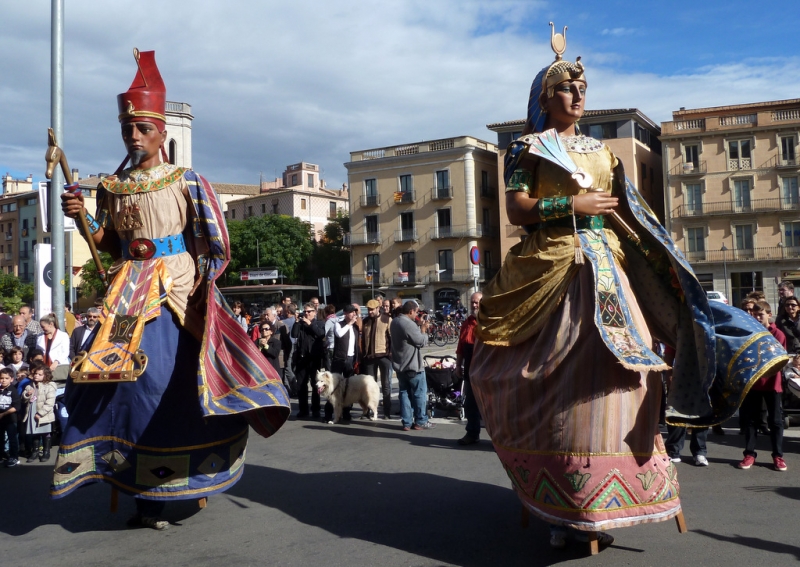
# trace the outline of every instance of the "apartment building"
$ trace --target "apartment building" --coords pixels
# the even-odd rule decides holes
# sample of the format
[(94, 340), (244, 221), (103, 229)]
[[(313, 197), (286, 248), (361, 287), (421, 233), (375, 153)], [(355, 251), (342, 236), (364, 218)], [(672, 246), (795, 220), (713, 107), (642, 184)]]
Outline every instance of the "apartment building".
[(33, 246), (36, 242), (38, 209), (38, 193), (33, 190), (33, 180), (32, 176), (22, 179), (14, 179), (7, 173), (3, 178), (0, 200), (0, 273), (16, 275), (24, 282), (32, 282), (34, 274), (32, 255)]
[[(314, 239), (318, 239), (320, 233), (328, 223), (340, 213), (345, 215), (349, 214), (349, 195), (346, 187), (340, 190), (327, 188), (324, 181), (320, 176), (319, 165), (304, 162), (287, 166), (280, 181), (262, 183), (257, 194), (243, 198), (226, 200), (225, 218), (229, 220), (241, 220), (249, 217), (275, 214), (292, 216), (311, 224)], [(229, 187), (242, 187), (225, 184), (216, 184), (214, 189), (225, 191)]]
[[(451, 138), (351, 152), (349, 162), (345, 163), (351, 192), (350, 210), (351, 233), (346, 237), (351, 249), (351, 274), (343, 278), (343, 286), (350, 287), (352, 300), (361, 303), (379, 291), (384, 295), (420, 299), (426, 306), (436, 308), (459, 299), (465, 304), (468, 297), (480, 284), (493, 276), (499, 266), (497, 166), (497, 149), (495, 145), (469, 136)], [(479, 254), (479, 265), (473, 265), (469, 255), (473, 247)]]
[[(607, 109), (605, 110), (586, 110), (579, 124), (582, 132), (604, 142), (624, 165), (626, 176), (633, 182), (659, 218), (663, 223), (664, 218), (662, 160), (660, 136), (661, 128), (638, 109)], [(507, 147), (514, 140), (520, 136), (526, 120), (520, 119), (499, 123), (490, 124), (486, 127), (498, 134), (498, 186), (504, 190), (503, 165)], [(499, 209), (500, 219), (500, 251), (503, 259), (509, 248), (519, 242), (525, 233), (519, 226), (509, 224), (504, 205)]]
[(724, 292), (733, 305), (739, 305), (743, 296), (754, 290), (762, 290), (770, 303), (777, 304), (777, 282), (785, 278), (800, 286), (800, 200), (797, 195), (800, 170), (797, 155), (800, 130), (800, 99), (786, 100), (674, 111), (672, 122), (662, 122), (662, 137), (665, 177), (665, 207), (669, 213), (667, 226), (677, 244), (687, 256), (704, 288)]

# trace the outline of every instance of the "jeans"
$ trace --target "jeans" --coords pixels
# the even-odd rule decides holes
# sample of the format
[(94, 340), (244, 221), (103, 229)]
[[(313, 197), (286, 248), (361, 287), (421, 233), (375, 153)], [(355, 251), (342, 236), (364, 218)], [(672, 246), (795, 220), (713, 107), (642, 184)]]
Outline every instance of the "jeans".
[(750, 390), (742, 403), (740, 410), (740, 416), (743, 420), (745, 439), (745, 446), (744, 455), (758, 456), (755, 450), (757, 430), (761, 421), (762, 400), (766, 402), (768, 417), (767, 422), (770, 433), (773, 457), (782, 457), (783, 423), (781, 401), (781, 393), (768, 391)]
[(469, 364), (465, 361), (463, 373), (464, 377), (462, 388), (463, 386), (464, 406), (465, 416), (467, 421), (466, 428), (466, 434), (473, 439), (477, 439), (480, 437), (481, 421), (481, 415), (471, 385), (469, 377)]
[(427, 396), (427, 387), (425, 373), (424, 371), (417, 372), (412, 371), (408, 372), (398, 372), (397, 375), (399, 386), (399, 394), (401, 410), (401, 420), (404, 427), (411, 427), (412, 424), (423, 425), (428, 421), (426, 412)]
[[(667, 452), (670, 458), (680, 457), (684, 444), (687, 431), (686, 427), (667, 425), (668, 434), (665, 444)], [(707, 456), (707, 447), (706, 443), (708, 434), (708, 428), (691, 428), (690, 451), (694, 457), (701, 456)]]
[(320, 396), (315, 384), (316, 380), (316, 371), (317, 367), (312, 359), (307, 359), (297, 364), (295, 368), (295, 374), (298, 386), (298, 416), (309, 416), (309, 403), (308, 392), (309, 382), (311, 382), (311, 411), (314, 417), (319, 417), (320, 413)]
[[(388, 417), (391, 413), (392, 374), (391, 358), (389, 356), (364, 360), (362, 364), (362, 373), (373, 376), (380, 385), (383, 392), (383, 399), (384, 415)], [(380, 373), (380, 380), (377, 374)]]

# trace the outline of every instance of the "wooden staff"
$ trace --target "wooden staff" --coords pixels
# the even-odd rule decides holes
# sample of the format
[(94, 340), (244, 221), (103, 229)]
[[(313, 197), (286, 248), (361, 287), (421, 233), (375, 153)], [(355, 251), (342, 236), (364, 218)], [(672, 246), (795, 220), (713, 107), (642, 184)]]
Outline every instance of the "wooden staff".
[[(70, 187), (74, 181), (67, 160), (66, 156), (63, 151), (57, 144), (54, 132), (52, 128), (48, 128), (48, 147), (45, 158), (47, 165), (45, 175), (47, 179), (52, 179), (52, 175), (56, 164), (60, 164), (66, 183)], [(98, 274), (104, 287), (107, 288), (106, 272), (101, 260), (87, 221), (85, 208), (81, 208), (78, 218), (86, 240), (89, 246), (92, 257), (97, 269)], [(77, 193), (78, 187), (66, 189), (72, 193)], [(51, 209), (54, 204), (51, 203)]]

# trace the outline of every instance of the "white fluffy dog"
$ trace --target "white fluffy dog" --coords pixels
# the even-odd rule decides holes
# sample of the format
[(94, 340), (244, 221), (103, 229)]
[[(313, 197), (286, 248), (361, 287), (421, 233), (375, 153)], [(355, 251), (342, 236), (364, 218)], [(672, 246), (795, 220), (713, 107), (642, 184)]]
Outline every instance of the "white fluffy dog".
[(337, 423), (341, 420), (343, 408), (358, 403), (364, 412), (365, 416), (374, 421), (377, 415), (377, 409), (380, 396), (380, 389), (374, 377), (367, 375), (355, 375), (349, 378), (344, 378), (341, 374), (320, 370), (317, 375), (316, 387), (320, 395), (326, 397), (333, 406), (334, 410), (334, 422)]

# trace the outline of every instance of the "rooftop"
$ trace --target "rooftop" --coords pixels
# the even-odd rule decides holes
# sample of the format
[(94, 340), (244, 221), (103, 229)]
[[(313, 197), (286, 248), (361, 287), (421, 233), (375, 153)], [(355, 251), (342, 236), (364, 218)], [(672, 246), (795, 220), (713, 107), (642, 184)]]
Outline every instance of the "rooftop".
[(469, 136), (457, 136), (457, 137), (412, 143), (358, 151), (350, 152), (351, 162), (363, 161), (376, 159), (414, 155), (422, 153), (443, 151), (471, 146), (491, 152), (497, 152), (497, 145)]
[[(621, 117), (634, 115), (640, 118), (644, 124), (654, 129), (660, 130), (659, 126), (637, 108), (628, 108), (626, 109), (607, 109), (585, 110), (583, 118), (587, 118), (612, 117), (617, 116)], [(527, 119), (519, 119), (502, 122), (487, 124), (487, 128), (494, 131), (503, 130), (515, 127), (523, 127)]]

